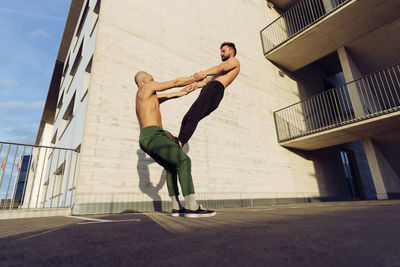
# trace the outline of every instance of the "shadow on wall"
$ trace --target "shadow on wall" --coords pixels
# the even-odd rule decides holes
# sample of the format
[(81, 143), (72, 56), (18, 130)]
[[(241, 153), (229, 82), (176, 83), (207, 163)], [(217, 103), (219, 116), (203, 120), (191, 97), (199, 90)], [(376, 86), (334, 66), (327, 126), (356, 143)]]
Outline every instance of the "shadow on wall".
[[(307, 160), (312, 161), (314, 165), (315, 175), (321, 197), (331, 199), (343, 200), (358, 199), (375, 199), (377, 198), (374, 184), (367, 160), (362, 145), (361, 141), (356, 141), (336, 146), (326, 148), (312, 151), (304, 151), (292, 148), (286, 148), (291, 152)], [(343, 165), (341, 157), (341, 151), (349, 151), (349, 163), (351, 178), (346, 172)], [(355, 197), (352, 193), (352, 189), (357, 193)]]
[[(153, 201), (154, 211), (163, 211), (161, 198), (159, 193), (166, 183), (166, 172), (164, 169), (162, 172), (159, 181), (157, 185), (153, 185), (152, 181), (150, 180), (150, 176), (149, 165), (153, 164), (157, 164), (152, 158), (139, 148), (137, 151), (138, 159), (137, 168), (139, 179), (139, 188), (142, 192), (150, 197)], [(183, 147), (183, 151), (187, 154), (189, 150), (189, 145), (188, 143)], [(178, 187), (179, 189), (179, 184)]]
[(328, 148), (312, 151), (303, 151), (291, 148), (286, 148), (291, 152), (305, 159), (314, 162), (315, 178), (318, 185), (320, 196), (323, 201), (350, 200), (351, 196), (346, 182), (344, 170), (340, 160), (340, 155), (339, 148), (335, 147)]

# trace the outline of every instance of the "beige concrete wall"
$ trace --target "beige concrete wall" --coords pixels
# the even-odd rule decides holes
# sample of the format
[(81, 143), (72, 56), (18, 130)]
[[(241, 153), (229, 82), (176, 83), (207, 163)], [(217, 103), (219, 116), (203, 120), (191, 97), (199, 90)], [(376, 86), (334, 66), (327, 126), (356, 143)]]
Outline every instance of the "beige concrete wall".
[[(140, 1), (118, 0), (102, 0), (88, 101), (77, 182), (76, 204), (95, 202), (149, 201), (168, 198), (162, 169), (141, 152), (138, 145), (139, 127), (135, 116), (134, 101), (137, 88), (133, 81), (134, 74), (141, 69), (152, 73), (155, 79), (161, 81), (187, 75), (220, 63), (219, 46), (222, 41), (234, 41), (238, 49), (238, 58), (241, 62), (241, 74), (226, 90), (224, 98), (218, 109), (200, 123), (189, 145), (188, 153), (192, 160), (193, 179), (200, 199), (211, 199), (249, 196), (272, 197), (334, 196), (348, 194), (332, 185), (334, 179), (328, 177), (339, 177), (342, 171), (336, 169), (327, 155), (332, 152), (322, 152), (324, 157), (299, 155), (279, 146), (276, 139), (273, 111), (296, 102), (300, 100), (299, 89), (303, 85), (288, 75), (281, 77), (277, 68), (263, 57), (259, 32), (275, 14), (273, 10), (267, 8), (265, 1), (259, 0), (244, 1), (212, 0), (197, 1), (193, 0), (152, 0)], [(200, 92), (195, 92), (185, 97), (162, 104), (164, 128), (175, 134), (179, 132), (180, 121)], [(316, 172), (315, 164), (323, 167), (325, 163), (332, 166), (329, 174)]]

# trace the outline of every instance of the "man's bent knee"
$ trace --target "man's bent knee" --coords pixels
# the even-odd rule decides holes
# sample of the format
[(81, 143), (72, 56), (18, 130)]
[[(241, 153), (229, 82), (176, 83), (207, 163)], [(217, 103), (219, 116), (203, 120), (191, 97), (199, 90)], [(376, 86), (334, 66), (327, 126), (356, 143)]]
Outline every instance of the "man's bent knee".
[(191, 160), (185, 153), (185, 156), (181, 157), (181, 158), (178, 163), (178, 166), (187, 165), (191, 165)]

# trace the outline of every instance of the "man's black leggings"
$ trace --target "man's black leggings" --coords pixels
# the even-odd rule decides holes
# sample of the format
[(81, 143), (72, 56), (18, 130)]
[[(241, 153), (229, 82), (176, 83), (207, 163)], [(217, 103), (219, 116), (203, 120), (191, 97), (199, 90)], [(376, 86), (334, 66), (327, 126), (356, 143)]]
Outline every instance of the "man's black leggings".
[(202, 89), (200, 94), (189, 110), (184, 117), (181, 124), (180, 132), (178, 138), (182, 144), (187, 143), (193, 134), (200, 120), (209, 115), (213, 111), (217, 108), (224, 95), (224, 87), (222, 83), (218, 81), (211, 81)]

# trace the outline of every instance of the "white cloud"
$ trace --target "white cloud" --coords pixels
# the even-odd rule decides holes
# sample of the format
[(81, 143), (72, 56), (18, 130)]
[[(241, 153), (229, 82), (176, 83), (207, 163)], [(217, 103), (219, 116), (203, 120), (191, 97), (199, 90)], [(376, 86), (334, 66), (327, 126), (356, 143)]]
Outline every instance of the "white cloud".
[(33, 31), (29, 33), (29, 37), (34, 38), (38, 38), (36, 37), (43, 38), (50, 38), (51, 36), (52, 35), (48, 32), (44, 30), (36, 30), (34, 31)]
[(47, 19), (54, 20), (58, 20), (62, 21), (66, 20), (64, 18), (51, 16), (39, 14), (24, 12), (25, 11), (11, 9), (5, 8), (0, 8), (0, 12), (3, 12), (8, 13), (21, 15), (36, 18)]
[(0, 79), (0, 87), (2, 86), (6, 87), (10, 87), (15, 86), (19, 84), (17, 81), (5, 79)]
[(33, 121), (28, 121), (15, 118), (7, 118), (0, 116), (0, 141), (7, 142), (12, 142), (28, 144), (32, 144), (34, 143), (38, 128), (38, 123), (34, 123)]
[(41, 101), (29, 103), (16, 101), (7, 101), (9, 102), (0, 103), (0, 113), (7, 113), (22, 112), (20, 111), (25, 112), (29, 111), (30, 112), (34, 111), (38, 111), (44, 107), (44, 101)]

